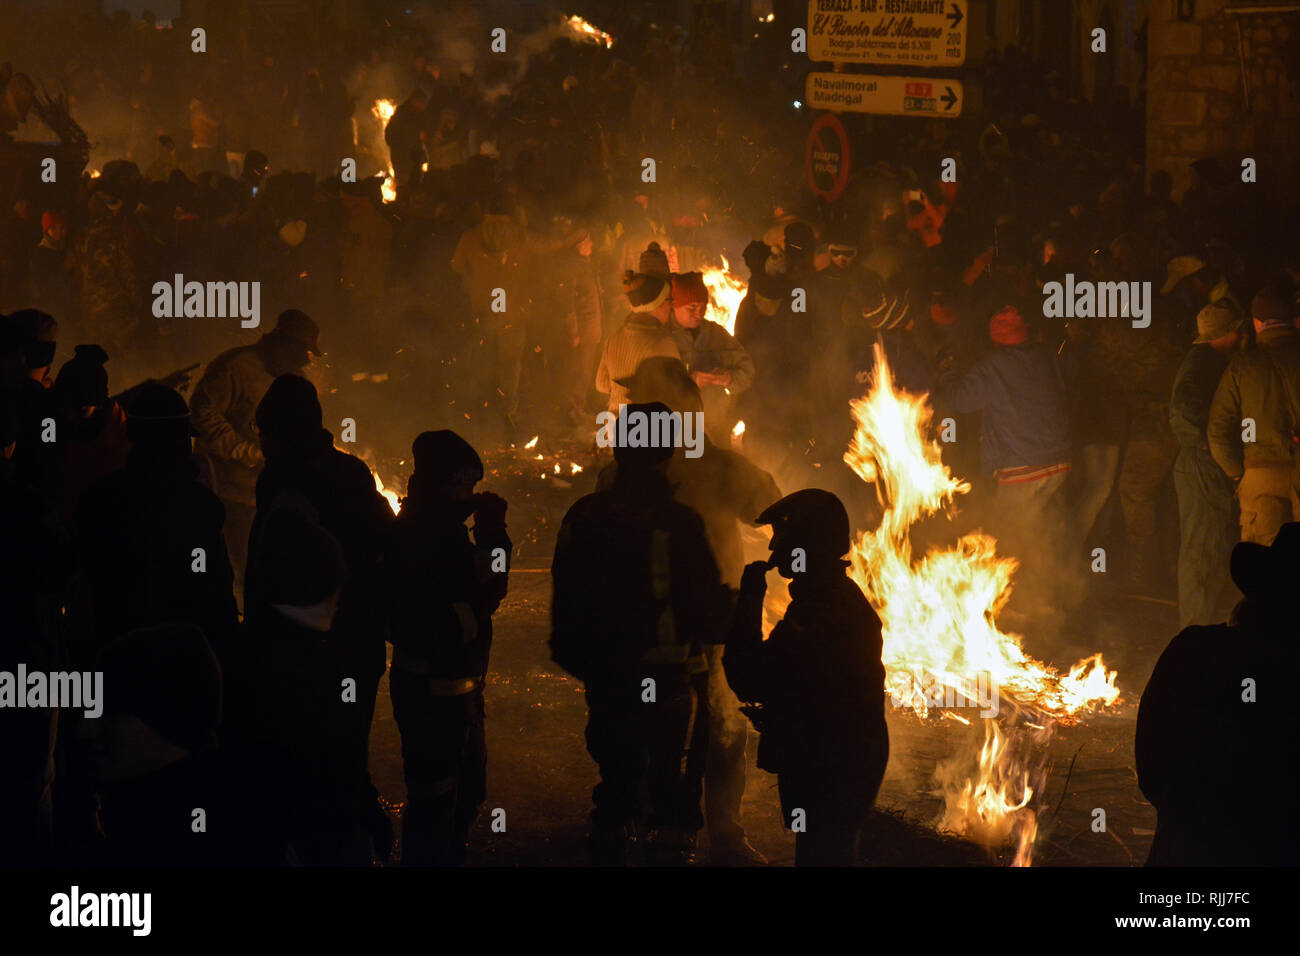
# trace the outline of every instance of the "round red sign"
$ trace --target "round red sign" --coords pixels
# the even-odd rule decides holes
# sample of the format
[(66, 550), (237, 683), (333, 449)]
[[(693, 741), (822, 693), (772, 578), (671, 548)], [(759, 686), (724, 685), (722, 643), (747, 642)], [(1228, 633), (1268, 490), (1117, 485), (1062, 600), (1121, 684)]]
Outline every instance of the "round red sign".
[(850, 148), (847, 134), (838, 117), (833, 114), (824, 114), (814, 122), (807, 141), (805, 160), (808, 181), (813, 193), (827, 203), (834, 202), (843, 192), (847, 184), (850, 168)]

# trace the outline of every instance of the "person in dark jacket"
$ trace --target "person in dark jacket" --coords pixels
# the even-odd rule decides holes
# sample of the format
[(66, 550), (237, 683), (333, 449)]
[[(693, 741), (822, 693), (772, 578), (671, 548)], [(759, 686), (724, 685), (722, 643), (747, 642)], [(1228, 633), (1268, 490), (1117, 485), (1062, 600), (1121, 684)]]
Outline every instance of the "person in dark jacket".
[[(382, 561), (393, 523), (392, 510), (376, 488), (369, 468), (359, 459), (333, 447), (333, 435), (323, 428), (321, 407), (313, 384), (298, 375), (286, 374), (274, 380), (256, 410), (256, 423), (266, 464), (258, 478), (256, 494), (258, 504), (249, 541), (249, 561), (244, 604), (246, 621), (253, 623), (270, 612), (263, 579), (253, 554), (262, 526), (259, 518), (271, 513), (281, 496), (298, 496), (305, 500), (324, 530), (337, 539), (342, 546), (349, 573), (340, 598), (338, 612), (329, 637), (339, 648), (349, 675), (356, 680), (355, 733), (363, 748), (367, 746), (380, 680), (386, 668), (386, 623), (382, 595)], [(381, 853), (392, 845), (391, 822), (377, 804), (377, 792), (371, 785), (373, 834)]]
[[(672, 499), (673, 489), (664, 473), (673, 448), (616, 446), (618, 473), (611, 489), (584, 496), (568, 510), (559, 532), (552, 568), (553, 590), (550, 648), (553, 661), (585, 684), (589, 714), (586, 736), (588, 750), (599, 767), (601, 781), (595, 789), (590, 848), (594, 862), (621, 866), (633, 855), (644, 831), (652, 861), (684, 863), (693, 858), (695, 837), (704, 823), (700, 802), (708, 733), (707, 662), (702, 648), (723, 628), (730, 605), (699, 514)], [(667, 405), (653, 403), (626, 405), (626, 415), (668, 414)]]
[(145, 384), (135, 392), (126, 413), (126, 427), (131, 446), (125, 467), (98, 480), (86, 491), (75, 514), (76, 541), (82, 597), (74, 607), (82, 635), (91, 647), (99, 648), (130, 631), (167, 624), (187, 624), (200, 630), (220, 660), (224, 660), (238, 625), (231, 570), (222, 533), (224, 517), (221, 501), (199, 479), (193, 456), (189, 410), (179, 393), (161, 384)]
[(1011, 552), (1022, 557), (1044, 537), (1051, 537), (1058, 517), (1056, 502), (1070, 467), (1071, 440), (1064, 383), (1052, 352), (1031, 340), (1019, 309), (1010, 304), (997, 311), (990, 321), (990, 337), (996, 347), (962, 376), (950, 376), (940, 382), (937, 400), (946, 408), (958, 412), (983, 411), (980, 452), (983, 470), (997, 481), (996, 503), (1002, 529)]
[(1270, 548), (1254, 542), (1237, 543), (1231, 555), (1231, 577), (1245, 596), (1231, 623), (1184, 628), (1162, 653), (1142, 695), (1136, 724), (1135, 755), (1139, 786), (1159, 815), (1147, 866), (1295, 866), (1300, 864), (1300, 752), (1290, 685), (1300, 659), (1300, 650), (1294, 638), (1295, 581), (1300, 573), (1300, 522), (1283, 524)]
[(372, 849), (384, 860), (393, 839), (376, 824), (377, 804), (368, 776), (366, 740), (358, 734), (358, 711), (367, 707), (353, 647), (337, 625), (352, 573), (343, 543), (320, 523), (308, 497), (288, 489), (259, 511), (256, 532), (250, 546), (250, 566), (257, 566), (258, 613), (248, 618), (238, 673), (240, 694), (229, 698), (233, 713), (229, 732), (254, 779), (265, 781), (269, 805), (262, 825), (269, 846), (287, 843), (293, 860), (309, 865), (370, 865)]
[[(796, 834), (796, 865), (854, 865), (860, 832), (876, 797), (888, 759), (888, 734), (884, 712), (885, 684), (881, 622), (860, 589), (844, 572), (850, 541), (849, 517), (838, 497), (819, 489), (805, 489), (781, 499), (756, 519), (773, 526), (772, 557), (746, 566), (724, 658), (727, 676), (738, 697), (757, 706), (748, 710), (760, 731), (759, 768), (777, 774), (783, 817)], [(767, 640), (761, 638), (767, 571), (774, 566), (790, 582), (791, 603)]]
[[(484, 689), (492, 640), (492, 616), (506, 595), (512, 545), (505, 526), (506, 501), (494, 494), (473, 491), (483, 476), (483, 464), (474, 449), (453, 431), (422, 432), (412, 444), (414, 469), (397, 523), (389, 559), (389, 602), (394, 650), (390, 680), (394, 714), (400, 731), (407, 798), (402, 824), (402, 865), (462, 865), (466, 862), (469, 831), (487, 794)], [(472, 537), (464, 522), (474, 516)]]
[[(689, 458), (680, 450), (675, 451), (664, 472), (673, 486), (673, 498), (699, 514), (724, 584), (731, 590), (739, 586), (745, 560), (740, 524), (753, 525), (753, 517), (782, 497), (774, 478), (737, 451), (714, 445), (705, 433), (700, 457)], [(710, 865), (749, 865), (766, 863), (764, 856), (749, 843), (740, 819), (746, 776), (746, 751), (749, 723), (727, 681), (722, 660), (726, 633), (720, 631), (704, 645), (709, 664), (708, 681), (709, 739), (705, 775), (705, 811)], [(633, 377), (622, 381), (633, 403), (657, 401), (682, 414), (702, 413), (704, 406), (700, 390), (680, 360), (657, 357), (644, 360)], [(598, 477), (597, 490), (609, 490), (615, 481), (619, 465), (613, 462)]]
[(186, 624), (172, 624), (143, 629), (121, 636), (105, 647), (95, 663), (103, 675), (103, 714), (87, 723), (93, 742), (102, 839), (96, 847), (96, 861), (107, 865), (185, 867), (278, 862), (247, 856), (249, 831), (243, 805), (234, 796), (233, 779), (218, 747), (222, 710), (222, 672), (202, 632)]
[(1233, 484), (1216, 463), (1210, 451), (1206, 430), (1211, 402), (1232, 351), (1241, 339), (1242, 316), (1230, 305), (1209, 305), (1203, 307), (1197, 317), (1198, 335), (1181, 366), (1175, 380), (1170, 406), (1170, 425), (1181, 446), (1173, 471), (1179, 507), (1180, 545), (1178, 568), (1180, 626), (1213, 624), (1225, 620), (1235, 596), (1228, 575), (1228, 558), (1238, 537)]

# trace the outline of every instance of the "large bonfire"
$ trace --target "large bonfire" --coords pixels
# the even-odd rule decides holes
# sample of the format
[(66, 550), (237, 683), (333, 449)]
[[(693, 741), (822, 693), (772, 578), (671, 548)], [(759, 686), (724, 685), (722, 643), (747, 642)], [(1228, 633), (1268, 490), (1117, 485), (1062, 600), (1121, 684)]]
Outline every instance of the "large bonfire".
[(972, 775), (966, 777), (961, 759), (940, 767), (937, 774), (947, 806), (939, 825), (989, 846), (1015, 845), (1015, 865), (1028, 865), (1039, 826), (1033, 800), (1045, 782), (1043, 746), (1056, 724), (1075, 722), (1081, 713), (1119, 701), (1115, 671), (1107, 671), (1099, 653), (1080, 662), (1064, 674), (1024, 653), (1020, 636), (1000, 630), (995, 619), (1009, 599), (1016, 561), (996, 555), (996, 540), (983, 532), (964, 535), (951, 547), (934, 549), (918, 560), (913, 553), (909, 531), (919, 521), (945, 508), (970, 489), (942, 463), (939, 444), (927, 435), (931, 412), (925, 397), (896, 391), (881, 347), (876, 347), (873, 384), (868, 394), (850, 404), (857, 428), (844, 461), (865, 481), (876, 486), (884, 512), (877, 529), (863, 533), (851, 550), (851, 574), (882, 618), (888, 689), (894, 703), (928, 717), (936, 702), (997, 700), (983, 712), (984, 737)]
[[(1029, 865), (1039, 829), (1038, 807), (1046, 780), (1046, 747), (1056, 725), (1075, 723), (1083, 713), (1118, 703), (1117, 672), (1108, 671), (1097, 653), (1062, 673), (1025, 653), (1020, 636), (1000, 630), (996, 618), (1010, 598), (1017, 561), (997, 554), (995, 538), (982, 532), (963, 535), (954, 545), (914, 556), (910, 535), (914, 524), (948, 507), (971, 488), (943, 464), (939, 445), (930, 435), (931, 410), (925, 396), (898, 391), (879, 345), (869, 393), (850, 403), (857, 429), (844, 460), (863, 481), (875, 486), (884, 513), (876, 529), (862, 533), (852, 547), (850, 574), (882, 618), (884, 659), (890, 700), (922, 719), (950, 718), (964, 724), (980, 721), (971, 747), (936, 768), (936, 782), (946, 805), (936, 825), (993, 849), (1012, 847), (1014, 865)], [(734, 332), (736, 313), (747, 286), (723, 264), (703, 272), (711, 297), (709, 318)], [(765, 614), (765, 630), (781, 616), (790, 596), (782, 581), (770, 592)], [(960, 711), (981, 700), (990, 705), (978, 711)]]

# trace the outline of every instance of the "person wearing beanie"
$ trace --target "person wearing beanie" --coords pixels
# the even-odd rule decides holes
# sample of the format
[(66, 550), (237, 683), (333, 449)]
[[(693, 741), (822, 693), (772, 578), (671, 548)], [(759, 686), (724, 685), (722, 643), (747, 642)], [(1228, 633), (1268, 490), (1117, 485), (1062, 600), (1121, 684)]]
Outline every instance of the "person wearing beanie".
[[(693, 859), (696, 835), (704, 823), (700, 802), (707, 733), (707, 662), (702, 646), (716, 641), (728, 617), (729, 601), (700, 516), (676, 500), (665, 470), (674, 453), (672, 447), (620, 446), (615, 449), (617, 473), (611, 486), (579, 499), (566, 513), (559, 531), (552, 566), (553, 591), (550, 648), (552, 660), (585, 685), (588, 708), (587, 747), (599, 770), (588, 850), (596, 865), (627, 865), (642, 856), (650, 863), (686, 863)], [(651, 416), (670, 412), (662, 403), (628, 405), (626, 414)], [(641, 691), (646, 678), (655, 680), (656, 704), (646, 707)], [(654, 583), (671, 579), (671, 592)]]
[[(1281, 288), (1265, 287), (1252, 299), (1251, 314), (1255, 331), (1255, 347), (1233, 354), (1213, 396), (1206, 433), (1212, 455), (1227, 477), (1236, 483), (1240, 512), (1241, 540), (1269, 545), (1283, 524), (1300, 516), (1300, 480), (1297, 476), (1296, 450), (1300, 445), (1300, 334), (1292, 323), (1292, 305)], [(1253, 441), (1243, 441), (1243, 421), (1253, 421)]]
[(617, 380), (632, 375), (644, 359), (654, 356), (681, 357), (669, 327), (673, 305), (671, 280), (648, 274), (627, 272), (623, 279), (624, 294), (632, 310), (621, 327), (612, 334), (605, 345), (598, 368), (595, 382), (597, 390), (609, 396), (607, 410), (617, 415), (619, 406), (627, 402), (627, 391)]
[(709, 293), (700, 272), (693, 272), (672, 276), (673, 317), (669, 327), (681, 358), (703, 397), (706, 432), (715, 444), (727, 445), (736, 419), (732, 411), (735, 400), (751, 386), (755, 373), (754, 361), (742, 345), (720, 324), (705, 318), (709, 305)]
[[(473, 490), (484, 475), (482, 461), (474, 449), (455, 432), (444, 430), (422, 432), (411, 445), (414, 468), (386, 562), (393, 652), (390, 683), (394, 714), (401, 737), (407, 805), (403, 814), (402, 865), (464, 865), (469, 834), (486, 794), (487, 755), (484, 726), (484, 690), (492, 641), (492, 616), (506, 595), (512, 547), (506, 528), (507, 502), (495, 494)], [(472, 532), (465, 524), (473, 516)]]
[(213, 487), (225, 505), (227, 524), (227, 549), (235, 570), (237, 589), (242, 593), (250, 530), (256, 505), (256, 481), (264, 460), (253, 415), (275, 377), (304, 370), (321, 351), (318, 324), (302, 311), (291, 309), (280, 314), (274, 328), (255, 343), (230, 349), (211, 360), (194, 389), (191, 400), (193, 423), (197, 433), (196, 453), (205, 459), (213, 474)]
[(189, 409), (178, 392), (155, 382), (134, 389), (125, 410), (126, 434), (131, 446), (123, 467), (92, 482), (77, 503), (74, 514), (76, 566), (85, 585), (86, 600), (70, 609), (77, 627), (90, 647), (101, 647), (130, 631), (176, 621), (200, 629), (223, 664), (227, 663), (238, 623), (232, 572), (223, 537), (223, 508), (217, 496), (200, 480), (192, 453)]
[(647, 247), (640, 255), (637, 272), (644, 275), (650, 275), (665, 280), (669, 280), (671, 276), (667, 254), (663, 250), (658, 242), (650, 242)]
[(589, 229), (580, 227), (571, 230), (565, 239), (565, 250), (557, 257), (556, 280), (556, 310), (563, 323), (566, 349), (562, 366), (563, 391), (567, 397), (569, 425), (585, 429), (589, 423), (588, 403), (596, 370), (599, 364), (604, 321), (601, 291), (592, 257), (594, 245)]
[(1181, 365), (1174, 382), (1168, 420), (1180, 446), (1173, 473), (1179, 511), (1178, 599), (1180, 627), (1214, 624), (1226, 620), (1237, 595), (1228, 577), (1229, 555), (1238, 538), (1233, 485), (1211, 455), (1207, 432), (1211, 402), (1231, 356), (1242, 339), (1243, 317), (1229, 304), (1208, 304), (1197, 315), (1198, 334)]
[(947, 372), (940, 380), (935, 399), (947, 410), (959, 413), (982, 412), (980, 455), (982, 470), (995, 481), (1000, 542), (1004, 538), (1009, 552), (1021, 559), (1026, 576), (1039, 575), (1048, 563), (1040, 557), (1059, 542), (1062, 532), (1057, 500), (1070, 470), (1071, 438), (1064, 383), (1054, 354), (1046, 347), (1030, 340), (1023, 316), (1018, 307), (1007, 303), (994, 313), (988, 326), (995, 348), (963, 375)]
[[(298, 375), (286, 374), (278, 377), (268, 388), (254, 415), (266, 464), (256, 482), (256, 510), (250, 534), (244, 603), (245, 619), (252, 624), (275, 613), (260, 550), (264, 521), (284, 499), (299, 500), (312, 511), (322, 528), (339, 541), (349, 570), (330, 635), (356, 688), (356, 704), (349, 710), (354, 722), (353, 733), (363, 748), (367, 745), (380, 680), (386, 668), (382, 558), (395, 518), (385, 498), (377, 490), (371, 470), (358, 458), (335, 448), (333, 435), (322, 426), (322, 413), (314, 385)], [(391, 823), (376, 802), (378, 795), (370, 783), (368, 769), (363, 762), (364, 787), (371, 793), (368, 811), (375, 847), (382, 857), (391, 846)]]

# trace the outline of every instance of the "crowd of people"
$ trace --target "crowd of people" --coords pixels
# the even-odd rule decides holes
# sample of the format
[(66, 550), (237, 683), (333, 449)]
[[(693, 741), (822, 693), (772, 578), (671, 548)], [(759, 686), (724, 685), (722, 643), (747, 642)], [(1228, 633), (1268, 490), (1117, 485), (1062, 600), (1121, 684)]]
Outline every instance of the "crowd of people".
[[(336, 447), (321, 406), (324, 346), (385, 357), (411, 340), (416, 367), (451, 364), (474, 444), (504, 444), (543, 426), (591, 439), (598, 411), (702, 414), (705, 454), (622, 447), (564, 519), (555, 549), (552, 656), (588, 690), (588, 748), (600, 771), (590, 847), (596, 862), (689, 861), (704, 829), (714, 862), (759, 862), (739, 820), (749, 722), (761, 729), (760, 766), (779, 774), (783, 813), (806, 812), (798, 862), (848, 863), (888, 762), (880, 620), (843, 571), (862, 486), (839, 461), (854, 429), (848, 403), (873, 385), (882, 355), (897, 387), (928, 399), (957, 435), (942, 451), (1030, 579), (1088, 563), (1086, 543), (1108, 534), (1115, 571), (1143, 594), (1163, 587), (1163, 506), (1176, 492), (1180, 625), (1221, 625), (1233, 610), (1243, 662), (1277, 635), (1284, 525), (1300, 516), (1295, 450), (1300, 395), (1295, 224), (1213, 158), (1192, 164), (1193, 185), (1175, 202), (1169, 170), (1143, 174), (1133, 109), (1120, 94), (1096, 104), (1071, 99), (1061, 78), (1008, 49), (982, 68), (989, 111), (982, 122), (863, 119), (848, 191), (827, 207), (802, 182), (803, 122), (779, 76), (757, 80), (741, 98), (704, 36), (629, 32), (614, 50), (560, 39), (506, 75), (455, 67), (408, 43), (392, 118), (365, 132), (371, 73), (398, 51), (370, 49), (353, 76), (245, 51), (185, 86), (159, 82), (186, 24), (138, 31), (117, 21), (121, 57), (78, 74), (84, 108), (124, 94), (133, 117), (117, 158), (58, 194), (27, 181), (0, 225), (3, 405), (4, 621), (11, 623), (0, 668), (104, 673), (104, 720), (65, 710), (5, 711), (3, 829), (21, 859), (364, 864), (391, 853), (394, 833), (368, 775), (367, 745), (381, 677), (388, 670), (407, 783), (402, 861), (459, 864), (485, 792), (484, 693), (495, 612), (506, 592), (511, 552), (504, 499), (475, 489), (484, 467), (471, 442), (447, 428), (415, 429), (407, 496), (395, 517), (363, 462)], [(1167, 713), (1139, 724), (1139, 776), (1158, 810), (1186, 831), (1161, 843), (1166, 863), (1228, 852), (1196, 843), (1196, 822), (1231, 805), (1230, 795), (1189, 812), (1187, 770), (1159, 746), (1159, 773), (1144, 748), (1177, 728), (1180, 698), (1164, 696)], [(238, 324), (158, 318), (149, 290), (174, 276), (258, 283), (275, 325), (240, 345)], [(1043, 287), (1070, 281), (1151, 283), (1148, 326), (1119, 317), (1050, 318)], [(747, 291), (734, 317), (712, 310), (704, 274), (725, 259)], [(772, 567), (793, 581), (786, 618), (762, 640), (763, 581)], [(771, 525), (772, 558), (745, 565), (741, 528)], [(1238, 540), (1273, 556), (1238, 575)], [(224, 839), (199, 839), (194, 807)], [(427, 386), (403, 420), (424, 421)], [(355, 183), (339, 172), (348, 156), (361, 156)], [(1101, 527), (1113, 499), (1123, 533)], [(743, 420), (744, 454), (729, 446)]]

